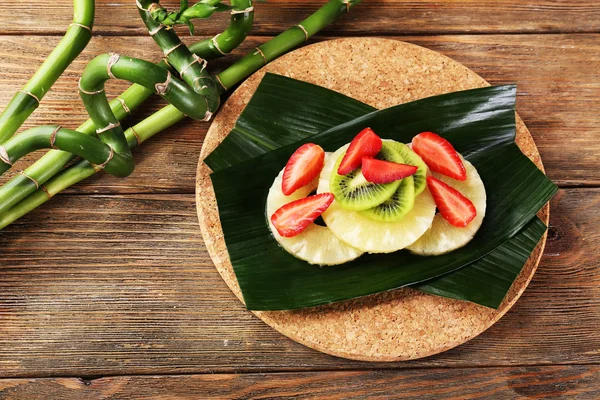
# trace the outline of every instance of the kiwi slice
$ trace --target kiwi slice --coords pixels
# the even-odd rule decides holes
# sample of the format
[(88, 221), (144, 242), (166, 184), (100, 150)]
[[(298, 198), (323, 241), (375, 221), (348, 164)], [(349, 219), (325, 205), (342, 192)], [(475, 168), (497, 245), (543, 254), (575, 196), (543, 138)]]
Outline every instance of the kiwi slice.
[(412, 175), (401, 180), (398, 188), (392, 196), (379, 205), (375, 207), (366, 210), (360, 211), (360, 214), (374, 221), (387, 222), (395, 222), (401, 220), (414, 207), (415, 199), (415, 187), (413, 177)]
[(405, 164), (416, 166), (418, 167), (417, 172), (412, 176), (414, 181), (415, 191), (415, 196), (419, 196), (425, 188), (427, 184), (426, 179), (428, 171), (428, 167), (419, 155), (414, 152), (410, 147), (405, 144), (391, 140), (385, 140), (384, 142), (392, 146), (394, 150), (398, 152), (403, 159)]
[[(334, 196), (336, 201), (345, 209), (356, 211), (366, 210), (375, 207), (390, 198), (396, 191), (400, 184), (400, 181), (384, 184), (376, 184), (368, 182), (362, 174), (361, 169), (358, 169), (346, 175), (340, 175), (336, 172), (345, 154), (345, 152), (339, 156), (333, 169), (330, 181), (330, 189)], [(383, 143), (382, 148), (376, 158), (383, 160), (400, 163), (404, 162), (402, 157), (395, 151), (390, 143)]]

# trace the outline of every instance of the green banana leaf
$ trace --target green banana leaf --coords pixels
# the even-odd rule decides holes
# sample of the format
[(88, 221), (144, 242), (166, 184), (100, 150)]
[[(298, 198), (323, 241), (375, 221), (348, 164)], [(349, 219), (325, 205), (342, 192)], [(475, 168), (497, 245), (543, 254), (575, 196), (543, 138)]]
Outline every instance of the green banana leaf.
[(205, 159), (205, 163), (215, 172), (224, 168), (235, 165), (286, 145), (295, 143), (308, 137), (372, 112), (376, 109), (344, 95), (306, 82), (268, 73), (264, 77), (259, 86), (237, 121), (233, 129), (219, 146)]
[(534, 217), (522, 230), (509, 240), (478, 260), (450, 273), (426, 281), (410, 287), (428, 293), (460, 300), (469, 301), (492, 308), (498, 308), (532, 252), (545, 232), (547, 227), (538, 217)]
[[(535, 213), (557, 189), (520, 151), (514, 143), (514, 104), (515, 88), (511, 86), (479, 89), (430, 98), (371, 113), (323, 133), (311, 135), (310, 140), (331, 151), (349, 141), (361, 129), (369, 125), (384, 137), (407, 142), (417, 133), (424, 130), (432, 130), (448, 138), (478, 169), (488, 189), (488, 214), (480, 231), (474, 240), (464, 248), (443, 256), (421, 257), (402, 252), (386, 255), (369, 255), (340, 267), (330, 268), (313, 267), (293, 257), (280, 248), (270, 235), (264, 212), (266, 194), (273, 179), (299, 143), (294, 143), (211, 174), (217, 198), (228, 250), (248, 307), (261, 310), (298, 308), (337, 301), (425, 281), (442, 275), (474, 262), (504, 243), (534, 218)], [(266, 104), (262, 104), (263, 113), (274, 116)], [(214, 170), (220, 170), (213, 161), (206, 161)], [(281, 101), (276, 97), (272, 97), (273, 107)]]

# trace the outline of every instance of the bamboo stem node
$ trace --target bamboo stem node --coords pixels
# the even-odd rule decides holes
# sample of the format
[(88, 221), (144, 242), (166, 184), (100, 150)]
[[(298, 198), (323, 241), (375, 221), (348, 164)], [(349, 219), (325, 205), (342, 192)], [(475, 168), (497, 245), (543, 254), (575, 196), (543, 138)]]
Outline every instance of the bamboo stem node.
[(127, 105), (124, 99), (123, 99), (119, 97), (115, 99), (120, 102), (124, 111), (128, 114), (131, 115), (131, 110)]
[(166, 92), (170, 83), (171, 82), (172, 76), (170, 72), (168, 72), (167, 75), (165, 82), (161, 83), (157, 83), (155, 86), (156, 94), (160, 95), (164, 95)]
[(96, 133), (99, 135), (112, 129), (120, 126), (121, 125), (120, 122), (114, 123), (110, 122), (106, 127), (99, 129), (96, 130)]
[(18, 173), (23, 176), (27, 178), (33, 182), (35, 185), (37, 190), (40, 186), (39, 184), (35, 179), (28, 175), (23, 171), (19, 171)]
[(148, 9), (143, 8), (143, 7), (139, 1), (140, 0), (136, 0), (136, 5), (139, 9), (143, 11), (148, 12)]
[(220, 75), (215, 75), (216, 79), (221, 86), (226, 92), (228, 89), (222, 82), (219, 76)]
[(267, 64), (267, 60), (265, 55), (263, 51), (258, 47), (254, 48), (256, 49), (258, 53), (262, 56), (264, 63), (265, 66)]
[(301, 29), (304, 33), (305, 37), (305, 40), (308, 40), (309, 39), (309, 35), (308, 32), (304, 26), (300, 24), (298, 24), (297, 27)]
[(142, 142), (139, 135), (135, 130), (133, 127), (131, 127), (129, 128), (136, 139), (138, 147)]
[(112, 67), (119, 61), (120, 57), (120, 55), (115, 53), (110, 53), (110, 57), (107, 63), (107, 72), (108, 76), (112, 79), (116, 79), (116, 78), (112, 72)]
[(201, 63), (202, 65), (201, 71), (203, 71), (206, 67), (208, 62), (195, 54), (193, 54), (194, 59), (195, 60), (185, 66), (181, 69), (180, 76), (183, 78), (185, 74), (192, 65), (196, 63)]
[(6, 164), (10, 166), (14, 165), (13, 164), (11, 161), (7, 151), (5, 147), (1, 145), (0, 146), (0, 160)]
[(39, 189), (40, 189), (47, 195), (48, 199), (51, 199), (53, 197), (50, 193), (45, 185), (41, 185)]
[(184, 45), (181, 42), (180, 43), (169, 49), (164, 51), (164, 56), (167, 57), (174, 51), (178, 48)]
[(104, 87), (99, 90), (95, 91), (87, 91), (82, 88), (81, 83), (81, 77), (78, 84), (79, 90), (80, 92), (85, 94), (88, 95), (96, 95), (101, 93), (105, 91)]
[(50, 147), (53, 149), (60, 150), (55, 146), (56, 136), (58, 132), (61, 128), (61, 126), (57, 126), (51, 134), (50, 137)]
[(220, 54), (225, 55), (227, 54), (221, 50), (217, 42), (217, 39), (220, 34), (216, 34), (212, 39), (212, 42), (214, 46)]
[(96, 173), (104, 169), (108, 163), (109, 162), (111, 161), (114, 155), (114, 151), (112, 147), (111, 146), (109, 155), (107, 159), (104, 163), (100, 164), (95, 164), (91, 163)]
[(87, 30), (91, 33), (92, 32), (92, 28), (83, 24), (77, 23), (74, 22), (69, 25), (70, 27), (77, 26), (75, 27), (80, 27)]
[(152, 13), (155, 9), (160, 8), (164, 8), (157, 3), (153, 3), (148, 7), (147, 12)]
[(342, 0), (342, 4), (345, 4), (346, 8), (346, 9), (347, 14), (350, 10), (351, 5), (351, 1), (349, 0)]
[(38, 105), (40, 104), (40, 99), (35, 95), (29, 91), (21, 90), (21, 92), (28, 95), (33, 98), (37, 101)]
[(159, 32), (167, 26), (161, 23), (160, 25), (153, 29), (149, 31), (148, 32), (150, 36), (153, 36)]
[(206, 122), (210, 121), (213, 115), (213, 113), (207, 110), (205, 116), (201, 121)]
[(213, 112), (210, 111), (209, 103), (207, 98), (205, 97), (206, 106), (206, 110), (204, 118), (200, 121), (206, 122), (210, 121), (213, 115)]
[(254, 6), (251, 6), (243, 10), (234, 10), (236, 9), (231, 10), (231, 14), (233, 15), (240, 14), (244, 14), (249, 13), (254, 11)]

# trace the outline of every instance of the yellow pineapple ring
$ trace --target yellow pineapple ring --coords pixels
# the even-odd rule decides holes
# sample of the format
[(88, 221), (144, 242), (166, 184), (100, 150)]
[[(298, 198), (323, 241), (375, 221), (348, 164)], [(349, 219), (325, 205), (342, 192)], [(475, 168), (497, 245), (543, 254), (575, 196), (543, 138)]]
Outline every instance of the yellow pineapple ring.
[(467, 226), (462, 228), (453, 226), (439, 214), (435, 216), (431, 228), (417, 241), (407, 248), (412, 252), (421, 255), (437, 255), (447, 253), (462, 247), (466, 245), (474, 236), (479, 229), (483, 221), (486, 210), (486, 193), (484, 185), (476, 169), (471, 163), (460, 156), (467, 173), (467, 179), (464, 181), (459, 181), (448, 177), (441, 174), (430, 171), (434, 177), (451, 186), (473, 202), (477, 212), (476, 216)]
[[(285, 196), (282, 191), (282, 183), (283, 169), (274, 181), (267, 198), (266, 212), (270, 229), (274, 237), (282, 248), (296, 257), (316, 265), (338, 265), (355, 259), (364, 253), (363, 252), (339, 240), (328, 227), (320, 226), (314, 223), (301, 233), (293, 237), (282, 237), (270, 221), (271, 215), (282, 206), (291, 202), (308, 196), (317, 188), (319, 177), (308, 185), (299, 189), (290, 196)], [(326, 163), (331, 154), (326, 153)]]
[[(358, 212), (345, 209), (335, 200), (322, 216), (329, 229), (341, 240), (351, 246), (370, 253), (387, 253), (400, 250), (412, 244), (428, 230), (434, 218), (436, 207), (429, 190), (425, 189), (415, 200), (415, 204), (412, 210), (401, 220), (393, 222), (385, 222), (375, 221), (363, 216)], [(336, 161), (349, 145), (346, 145), (336, 151), (332, 156), (327, 159), (319, 180), (317, 193), (329, 192), (330, 178)]]

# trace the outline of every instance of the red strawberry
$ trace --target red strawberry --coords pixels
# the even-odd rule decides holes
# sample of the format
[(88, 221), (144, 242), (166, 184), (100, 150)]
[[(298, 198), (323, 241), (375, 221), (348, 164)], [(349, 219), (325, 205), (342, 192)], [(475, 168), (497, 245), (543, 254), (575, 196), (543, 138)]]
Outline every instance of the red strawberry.
[(428, 175), (427, 180), (428, 187), (431, 192), (437, 207), (442, 217), (455, 227), (465, 227), (476, 217), (477, 213), (476, 209), (472, 202), (458, 191), (440, 180)]
[(465, 181), (467, 177), (465, 168), (458, 154), (453, 147), (448, 141), (436, 134), (431, 132), (423, 132), (413, 138), (412, 143), (412, 149), (421, 157), (431, 170), (458, 180)]
[(281, 236), (288, 237), (296, 236), (302, 232), (313, 222), (330, 206), (334, 199), (333, 193), (322, 193), (297, 200), (287, 204), (278, 209), (271, 217), (271, 221)]
[(320, 146), (312, 143), (307, 143), (298, 148), (292, 155), (288, 161), (284, 170), (282, 181), (282, 192), (287, 196), (291, 195), (298, 189), (308, 184), (320, 174), (324, 164), (325, 152)]
[(379, 184), (385, 184), (399, 180), (415, 174), (419, 167), (386, 161), (365, 157), (362, 158), (362, 173), (366, 180), (372, 183)]
[(382, 141), (380, 137), (376, 135), (374, 131), (370, 128), (365, 128), (352, 140), (342, 160), (338, 169), (338, 174), (345, 175), (360, 167), (363, 157), (373, 157), (378, 154), (382, 146)]

